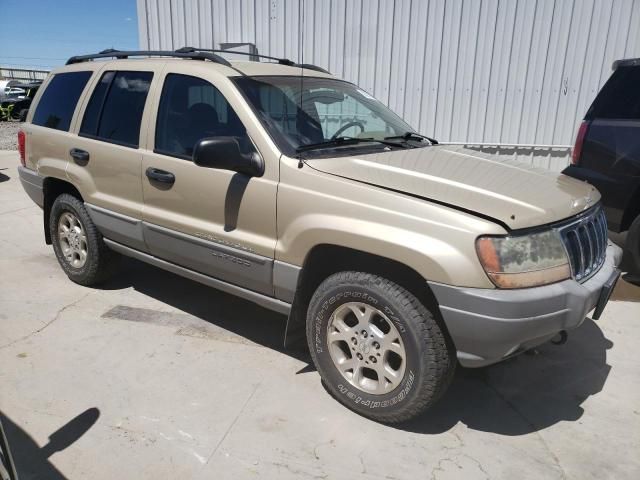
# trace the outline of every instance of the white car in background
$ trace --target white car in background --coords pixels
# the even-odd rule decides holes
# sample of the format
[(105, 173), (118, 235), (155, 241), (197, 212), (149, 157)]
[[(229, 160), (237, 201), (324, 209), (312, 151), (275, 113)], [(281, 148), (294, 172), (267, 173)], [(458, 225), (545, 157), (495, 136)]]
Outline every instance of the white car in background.
[(6, 97), (19, 98), (26, 98), (26, 92), (24, 89), (16, 87), (6, 87), (4, 90), (4, 94)]

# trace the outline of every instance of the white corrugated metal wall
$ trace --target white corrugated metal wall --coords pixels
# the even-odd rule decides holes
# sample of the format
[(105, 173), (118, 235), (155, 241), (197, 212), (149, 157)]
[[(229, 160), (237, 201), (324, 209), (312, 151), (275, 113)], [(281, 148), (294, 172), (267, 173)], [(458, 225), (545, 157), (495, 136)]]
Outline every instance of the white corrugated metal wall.
[(442, 141), (485, 145), (487, 149), (496, 144), (543, 145), (535, 148), (497, 148), (498, 154), (513, 155), (551, 169), (561, 169), (567, 161), (567, 146), (572, 144), (577, 125), (596, 94), (610, 74), (613, 60), (640, 56), (640, 0), (138, 0), (140, 48), (171, 49), (187, 45), (214, 48), (225, 42), (255, 42), (260, 53), (317, 64), (371, 92), (420, 131)]

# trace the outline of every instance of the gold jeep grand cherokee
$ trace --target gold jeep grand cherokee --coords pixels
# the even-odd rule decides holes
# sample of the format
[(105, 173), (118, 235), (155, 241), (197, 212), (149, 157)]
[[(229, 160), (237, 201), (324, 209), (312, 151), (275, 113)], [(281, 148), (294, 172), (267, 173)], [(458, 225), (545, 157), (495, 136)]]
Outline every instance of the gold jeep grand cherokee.
[(503, 360), (579, 326), (591, 309), (598, 318), (617, 279), (620, 250), (607, 241), (607, 227), (597, 191), (581, 181), (457, 147), (442, 145), (420, 134), (365, 91), (316, 67), (278, 58), (271, 62), (230, 62), (210, 50), (187, 48), (169, 52), (128, 52), (112, 50), (70, 59), (65, 66), (52, 72), (39, 91), (19, 139), (22, 185), (43, 211), (45, 236), (70, 280), (86, 286), (101, 282), (112, 272), (118, 255), (130, 256), (289, 315), (285, 343), (290, 344), (304, 333), (314, 362), (329, 391), (345, 406), (369, 418), (388, 423), (408, 420), (433, 404), (447, 389), (456, 365), (479, 367)]

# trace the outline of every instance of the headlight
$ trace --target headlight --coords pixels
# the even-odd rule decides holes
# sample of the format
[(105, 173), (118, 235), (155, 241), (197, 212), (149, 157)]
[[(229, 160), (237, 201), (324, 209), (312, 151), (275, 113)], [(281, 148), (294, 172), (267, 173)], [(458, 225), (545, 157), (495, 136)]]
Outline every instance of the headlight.
[(555, 231), (550, 230), (543, 232), (520, 236), (487, 236), (479, 237), (476, 242), (476, 248), (482, 266), (494, 284), (500, 288), (518, 288), (538, 286), (557, 282), (571, 277), (571, 272), (566, 252), (559, 234)]

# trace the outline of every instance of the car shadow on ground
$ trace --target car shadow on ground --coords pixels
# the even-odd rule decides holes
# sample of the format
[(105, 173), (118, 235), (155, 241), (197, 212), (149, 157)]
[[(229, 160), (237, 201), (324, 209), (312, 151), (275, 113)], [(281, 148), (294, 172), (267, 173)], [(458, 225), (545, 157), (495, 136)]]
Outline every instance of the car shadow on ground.
[(89, 408), (71, 420), (49, 436), (49, 442), (42, 447), (24, 430), (8, 417), (0, 411), (0, 418), (4, 427), (9, 445), (19, 478), (30, 479), (64, 480), (67, 478), (48, 460), (52, 455), (69, 447), (87, 432), (93, 426), (100, 416), (100, 411), (96, 408)]
[[(562, 421), (577, 421), (583, 414), (582, 402), (602, 390), (610, 369), (606, 362), (606, 352), (613, 346), (594, 321), (587, 319), (578, 329), (570, 332), (567, 343), (561, 346), (546, 344), (533, 351), (495, 365), (479, 369), (458, 368), (450, 389), (434, 407), (413, 421), (394, 427), (417, 433), (434, 434), (446, 432), (460, 422), (472, 429), (506, 435), (523, 435), (543, 429)], [(293, 357), (308, 364), (297, 374), (315, 371), (307, 351), (284, 349), (283, 342), (286, 317), (257, 306), (249, 302), (134, 260), (125, 257), (119, 274), (100, 288), (107, 289), (133, 288), (142, 293), (207, 322), (255, 343)]]
[(446, 432), (460, 422), (474, 430), (512, 436), (529, 434), (549, 427), (561, 421), (577, 421), (585, 413), (582, 405), (587, 399), (602, 390), (611, 368), (606, 361), (607, 350), (613, 346), (595, 322), (587, 318), (579, 328), (570, 332), (567, 343), (559, 346), (547, 343), (530, 352), (488, 367), (477, 369), (458, 368), (450, 389), (434, 407), (421, 416), (399, 427), (404, 430), (430, 434)]
[(156, 299), (189, 315), (257, 344), (291, 356), (296, 359), (310, 363), (310, 357), (304, 349), (284, 349), (284, 334), (287, 320), (286, 316), (260, 307), (250, 302), (136, 260), (122, 257), (119, 271), (111, 280), (99, 286), (100, 289), (115, 290), (131, 287), (142, 294)]

